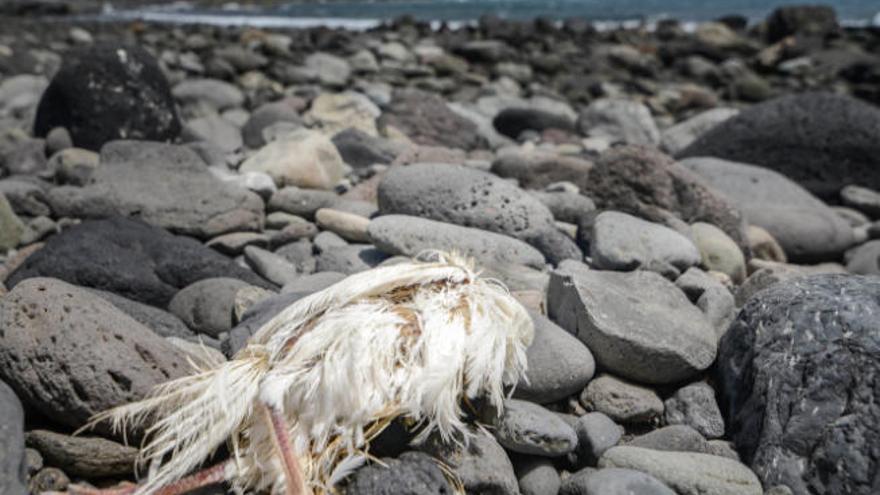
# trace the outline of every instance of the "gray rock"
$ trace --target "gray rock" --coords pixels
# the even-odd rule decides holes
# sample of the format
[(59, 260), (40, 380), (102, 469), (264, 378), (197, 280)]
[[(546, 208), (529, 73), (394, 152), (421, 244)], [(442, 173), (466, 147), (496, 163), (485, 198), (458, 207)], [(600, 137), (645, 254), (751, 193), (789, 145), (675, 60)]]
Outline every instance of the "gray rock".
[(271, 296), (252, 305), (243, 314), (238, 324), (230, 331), (227, 339), (223, 341), (222, 350), (226, 356), (231, 357), (244, 347), (250, 337), (265, 324), (288, 306), (311, 293), (312, 292), (288, 292)]
[(236, 256), (242, 253), (246, 247), (251, 246), (262, 248), (268, 247), (269, 243), (269, 238), (266, 234), (254, 232), (232, 232), (234, 233), (224, 234), (216, 237), (207, 242), (206, 246), (211, 248), (227, 256)]
[(218, 111), (240, 106), (244, 103), (244, 93), (234, 85), (217, 79), (187, 79), (172, 87), (172, 94), (180, 102), (191, 105), (205, 105)]
[(54, 176), (57, 181), (62, 184), (81, 186), (86, 185), (93, 174), (100, 164), (100, 155), (92, 151), (79, 148), (68, 148), (52, 155), (48, 163), (49, 169), (54, 172)]
[(681, 495), (704, 495), (710, 493), (714, 495), (763, 495), (761, 483), (752, 471), (742, 464), (727, 458), (697, 453), (660, 451), (628, 446), (619, 446), (608, 450), (600, 460), (599, 466), (603, 468), (625, 468), (641, 471), (657, 478)]
[(34, 493), (57, 492), (66, 490), (71, 481), (64, 472), (57, 468), (48, 467), (42, 469), (32, 476), (28, 483), (28, 493)]
[(203, 333), (216, 338), (221, 334), (230, 330), (234, 325), (234, 317), (233, 308), (236, 294), (241, 289), (250, 285), (245, 282), (231, 278), (208, 278), (194, 283), (180, 290), (171, 300), (168, 307), (169, 311), (181, 319), (191, 329), (199, 333)]
[(716, 289), (726, 289), (722, 283), (716, 278), (701, 269), (696, 267), (691, 267), (675, 280), (675, 285), (695, 304), (706, 291)]
[(550, 459), (536, 456), (520, 456), (514, 460), (514, 468), (518, 481), (519, 488), (521, 495), (556, 495), (560, 487), (561, 483), (560, 477)]
[(880, 440), (877, 379), (880, 374), (878, 324), (873, 315), (880, 311), (877, 297), (880, 282), (877, 278), (834, 274), (794, 278), (781, 282), (754, 295), (744, 307), (721, 342), (716, 376), (722, 408), (726, 415), (727, 429), (745, 463), (752, 467), (766, 486), (787, 485), (795, 494), (828, 493), (870, 494), (876, 492), (879, 461), (875, 453)]
[(49, 216), (51, 213), (45, 194), (46, 188), (44, 183), (25, 177), (9, 177), (0, 180), (0, 194), (4, 195), (10, 204), (14, 212), (19, 215), (33, 216)]
[(225, 152), (233, 152), (242, 148), (243, 144), (243, 140), (241, 130), (226, 119), (216, 114), (212, 114), (204, 117), (198, 117), (187, 122), (182, 132), (182, 136), (185, 140), (192, 141), (206, 141), (211, 143), (220, 149)]
[(177, 349), (103, 299), (85, 290), (55, 279), (35, 278), (20, 282), (0, 303), (0, 377), (12, 387), (23, 401), (53, 421), (75, 428), (83, 426), (91, 416), (112, 407), (140, 399), (157, 384), (185, 375), (188, 370), (185, 359)]
[(101, 165), (94, 173), (89, 184), (81, 188), (66, 186), (53, 189), (48, 196), (55, 215), (82, 218), (99, 218), (114, 215), (136, 216), (149, 223), (181, 234), (207, 238), (234, 231), (260, 230), (263, 220), (263, 201), (254, 193), (223, 182), (210, 173), (202, 160), (191, 150), (185, 147), (156, 143), (128, 141), (118, 141), (103, 147), (101, 154)]
[(504, 450), (491, 435), (481, 430), (476, 430), (473, 434), (467, 446), (461, 447), (450, 444), (445, 444), (435, 437), (417, 448), (440, 459), (449, 466), (453, 474), (461, 481), (466, 493), (477, 493), (489, 495), (519, 495), (517, 479), (511, 462)]
[(600, 412), (590, 412), (578, 418), (574, 423), (574, 427), (578, 440), (578, 452), (582, 459), (590, 465), (594, 465), (605, 451), (618, 444), (625, 430), (605, 414)]
[(854, 185), (850, 185), (843, 188), (840, 193), (841, 198), (844, 204), (853, 208), (867, 215), (871, 218), (880, 218), (880, 193), (874, 190)]
[(195, 335), (182, 320), (173, 314), (152, 306), (135, 301), (110, 292), (94, 289), (89, 289), (92, 293), (108, 301), (132, 318), (162, 337), (174, 337), (186, 339), (195, 337)]
[(670, 282), (651, 272), (640, 271), (625, 273), (591, 270), (581, 263), (566, 261), (552, 273), (548, 293), (548, 315), (562, 327), (577, 336), (589, 348), (600, 365), (617, 375), (646, 383), (673, 383), (695, 375), (712, 364), (716, 351), (716, 339), (714, 330), (701, 311), (692, 305), (681, 291)]
[(662, 148), (667, 152), (674, 155), (681, 151), (691, 144), (698, 138), (716, 126), (739, 113), (739, 110), (732, 108), (715, 108), (705, 111), (663, 130), (661, 134), (661, 140)]
[(302, 276), (287, 284), (282, 289), (281, 293), (292, 293), (303, 292), (310, 293), (325, 289), (345, 279), (346, 275), (342, 273), (326, 271)]
[(744, 254), (738, 245), (722, 230), (714, 225), (702, 222), (695, 222), (691, 227), (692, 238), (701, 256), (701, 266), (707, 270), (725, 274), (736, 284), (742, 283), (746, 276), (746, 262)]
[(662, 451), (681, 452), (692, 452), (714, 454), (716, 449), (696, 430), (687, 425), (672, 425), (663, 427), (635, 437), (624, 443), (624, 445)]
[(294, 126), (302, 126), (303, 122), (292, 99), (286, 99), (275, 102), (265, 104), (255, 109), (242, 128), (242, 133), (244, 144), (253, 149), (257, 149), (265, 145), (266, 141), (262, 132), (269, 127), (280, 122), (288, 123)]
[(618, 468), (595, 469), (587, 468), (571, 475), (562, 485), (558, 495), (675, 495), (674, 491), (652, 476), (638, 470)]
[(416, 216), (504, 234), (521, 240), (537, 248), (552, 264), (570, 258), (581, 259), (581, 253), (573, 241), (555, 227), (551, 212), (536, 199), (525, 194), (518, 187), (488, 173), (462, 166), (435, 164), (417, 164), (404, 167), (393, 167), (387, 172), (378, 188), (378, 203), (382, 214), (402, 214)]
[(578, 126), (583, 133), (593, 137), (600, 137), (607, 138), (614, 142), (630, 144), (656, 145), (660, 143), (660, 134), (648, 108), (644, 105), (636, 101), (608, 98), (604, 98), (592, 102), (584, 112), (578, 117)]
[(363, 202), (347, 200), (330, 191), (313, 190), (289, 186), (281, 189), (271, 197), (268, 206), (269, 211), (286, 213), (299, 216), (312, 221), (316, 212), (323, 208), (329, 208), (361, 214), (361, 216), (370, 217), (375, 210), (375, 206)]
[(514, 393), (514, 397), (542, 404), (558, 401), (580, 392), (593, 376), (595, 371), (595, 362), (588, 348), (570, 334), (542, 315), (532, 313), (535, 329), (534, 339), (527, 351), (528, 367), (525, 380), (521, 380)]
[(793, 181), (778, 173), (766, 168), (711, 158), (690, 158), (680, 163), (699, 175), (732, 202), (743, 214), (747, 222), (765, 228), (779, 243), (790, 260), (798, 262), (812, 262), (836, 259), (848, 247), (853, 243), (853, 230), (848, 224), (826, 205)]
[(316, 52), (308, 56), (305, 61), (305, 67), (316, 74), (319, 82), (324, 85), (332, 87), (340, 87), (346, 85), (351, 75), (351, 68), (349, 64), (346, 60), (331, 54), (322, 52)]
[(484, 143), (474, 123), (452, 111), (447, 105), (444, 99), (434, 94), (415, 89), (395, 90), (391, 103), (377, 121), (380, 131), (392, 127), (403, 133), (418, 145), (441, 146), (466, 150), (482, 147)]
[(516, 179), (524, 189), (543, 189), (551, 184), (563, 181), (579, 184), (586, 178), (593, 167), (593, 163), (583, 158), (571, 156), (565, 156), (554, 153), (538, 151), (523, 151), (516, 149), (512, 151), (503, 151), (492, 164), (491, 172), (501, 177)]
[(872, 240), (850, 250), (845, 253), (846, 268), (848, 272), (860, 275), (880, 275), (880, 240)]
[(700, 262), (700, 254), (693, 242), (681, 234), (665, 226), (646, 221), (627, 214), (613, 211), (607, 211), (599, 214), (592, 223), (590, 250), (593, 266), (598, 269), (628, 271), (638, 269), (653, 271), (674, 279), (683, 271)]
[(274, 254), (280, 256), (296, 268), (297, 272), (302, 275), (313, 274), (316, 268), (316, 261), (313, 254), (314, 247), (312, 242), (307, 239), (300, 239), (300, 240), (286, 244), (274, 251)]
[(316, 258), (317, 261), (316, 270), (320, 272), (326, 271), (339, 272), (349, 275), (355, 273), (368, 270), (375, 267), (388, 258), (388, 255), (377, 249), (374, 246), (365, 244), (353, 244), (334, 248), (321, 251)]
[(391, 164), (399, 153), (401, 149), (394, 142), (373, 136), (361, 130), (354, 128), (348, 128), (334, 135), (332, 140), (345, 162), (356, 169), (362, 169), (375, 164)]
[(0, 493), (12, 495), (26, 495), (25, 484), (27, 475), (26, 468), (24, 433), (24, 413), (21, 403), (11, 388), (0, 380), (0, 437), (4, 438), (0, 446)]
[(368, 227), (368, 235), (377, 248), (389, 254), (396, 255), (416, 256), (428, 250), (457, 250), (463, 254), (474, 258), (481, 263), (490, 263), (494, 262), (520, 264), (542, 269), (546, 263), (542, 254), (531, 246), (519, 240), (492, 232), (405, 215), (383, 215), (372, 220)]
[(601, 375), (589, 383), (580, 396), (581, 403), (589, 410), (603, 413), (615, 421), (625, 423), (652, 423), (663, 415), (664, 409), (663, 403), (654, 391), (648, 388), (618, 379), (610, 375)]
[(26, 433), (26, 445), (39, 451), (47, 464), (62, 469), (66, 474), (91, 479), (119, 476), (126, 477), (133, 475), (138, 449), (98, 437), (70, 436), (44, 430), (33, 430)]
[(299, 274), (296, 267), (290, 263), (283, 257), (261, 248), (254, 246), (247, 246), (244, 251), (245, 262), (258, 274), (278, 285), (282, 286), (298, 278)]
[(10, 204), (4, 195), (0, 192), (0, 253), (4, 253), (18, 246), (22, 240), (25, 233), (25, 226), (13, 210)]
[(336, 234), (328, 231), (324, 231), (316, 235), (313, 241), (314, 252), (318, 254), (330, 250), (337, 248), (344, 247), (349, 245), (346, 241)]
[(681, 388), (671, 397), (665, 401), (666, 412), (665, 416), (667, 424), (682, 424), (691, 426), (707, 438), (721, 438), (724, 434), (724, 422), (715, 397), (714, 389), (704, 382), (698, 382)]
[(506, 399), (504, 403), (504, 409), (501, 417), (495, 420), (494, 434), (499, 443), (507, 449), (517, 453), (550, 457), (558, 457), (573, 451), (577, 445), (577, 437), (573, 429), (566, 423), (550, 411), (534, 403), (515, 399)]
[(370, 465), (356, 471), (344, 488), (343, 494), (350, 495), (442, 495), (454, 492), (437, 460), (421, 452), (406, 452), (396, 459), (382, 459), (383, 465)]
[(582, 217), (596, 210), (595, 204), (591, 199), (578, 193), (570, 192), (551, 192), (535, 191), (530, 193), (545, 205), (552, 213), (556, 221), (571, 223), (576, 225), (580, 222)]

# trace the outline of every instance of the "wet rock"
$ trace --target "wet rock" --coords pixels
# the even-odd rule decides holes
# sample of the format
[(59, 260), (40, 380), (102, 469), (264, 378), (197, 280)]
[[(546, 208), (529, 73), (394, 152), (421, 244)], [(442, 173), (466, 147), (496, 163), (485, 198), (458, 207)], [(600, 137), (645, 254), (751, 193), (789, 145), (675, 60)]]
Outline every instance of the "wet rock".
[(866, 495), (875, 491), (878, 460), (873, 453), (880, 440), (877, 426), (880, 415), (877, 405), (878, 347), (876, 320), (867, 316), (879, 311), (876, 295), (880, 282), (873, 278), (842, 275), (815, 275), (782, 281), (754, 295), (744, 307), (721, 342), (717, 374), (722, 409), (726, 415), (728, 432), (746, 463), (752, 467), (766, 486), (785, 485), (798, 494), (834, 492)]
[(51, 420), (75, 428), (82, 426), (93, 415), (114, 406), (140, 399), (155, 385), (185, 375), (188, 367), (182, 354), (175, 348), (103, 299), (87, 291), (56, 279), (36, 278), (23, 281), (0, 301), (0, 328), (2, 335), (0, 350), (0, 375), (30, 407), (34, 407)]
[(10, 288), (31, 277), (53, 277), (78, 285), (106, 290), (127, 298), (164, 308), (178, 290), (199, 280), (215, 277), (234, 277), (262, 287), (270, 287), (268, 283), (250, 271), (240, 267), (230, 260), (190, 238), (172, 235), (165, 231), (134, 220), (116, 217), (111, 219), (84, 222), (50, 238), (44, 247), (31, 256), (7, 278), (6, 283)]
[(581, 263), (565, 261), (551, 276), (548, 298), (548, 313), (559, 325), (575, 335), (589, 347), (599, 365), (620, 376), (646, 383), (672, 383), (694, 375), (710, 366), (715, 357), (716, 341), (714, 330), (699, 310), (691, 304), (682, 292), (670, 282), (651, 272), (640, 271), (625, 273), (591, 270)]
[(55, 127), (64, 127), (69, 132), (75, 146), (97, 151), (104, 143), (119, 139), (135, 139), (161, 141), (170, 141), (177, 137), (181, 129), (168, 84), (155, 59), (143, 48), (136, 46), (120, 46), (116, 44), (97, 44), (86, 48), (78, 49), (67, 54), (61, 67), (41, 98), (34, 124), (34, 135), (45, 136)]
[(550, 129), (555, 129), (570, 132), (575, 131), (575, 121), (565, 116), (530, 108), (506, 108), (496, 115), (493, 121), (493, 126), (499, 133), (516, 140), (523, 131), (530, 130), (540, 132)]

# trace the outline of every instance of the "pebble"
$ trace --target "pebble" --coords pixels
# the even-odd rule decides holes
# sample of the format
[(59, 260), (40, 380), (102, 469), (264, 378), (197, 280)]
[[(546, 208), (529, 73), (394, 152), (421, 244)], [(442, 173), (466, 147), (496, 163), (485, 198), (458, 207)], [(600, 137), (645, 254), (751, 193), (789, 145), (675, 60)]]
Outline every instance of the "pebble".
[(558, 457), (573, 451), (577, 446), (578, 439), (573, 429), (566, 423), (548, 410), (534, 403), (515, 399), (506, 399), (504, 403), (504, 409), (502, 415), (495, 422), (494, 434), (499, 443), (508, 450), (518, 453), (548, 457)]
[(291, 264), (283, 257), (261, 248), (254, 246), (249, 246), (244, 249), (244, 256), (247, 263), (255, 272), (270, 281), (280, 286), (282, 286), (298, 278), (299, 274), (295, 266)]
[(656, 145), (660, 143), (661, 136), (648, 108), (639, 102), (630, 100), (610, 98), (604, 98), (592, 102), (578, 118), (578, 127), (585, 134), (592, 137), (603, 137), (615, 142), (630, 144)]
[(217, 277), (201, 280), (186, 287), (177, 292), (168, 305), (168, 310), (183, 321), (190, 329), (198, 333), (203, 333), (216, 338), (228, 331), (234, 326), (233, 311), (234, 300), (238, 291), (245, 287), (250, 287), (247, 283), (238, 279)]
[(0, 492), (11, 495), (23, 495), (27, 493), (24, 486), (28, 474), (27, 470), (24, 437), (24, 411), (21, 403), (12, 389), (0, 379), (0, 434), (4, 438), (0, 447)]
[(716, 448), (709, 443), (697, 430), (685, 425), (672, 425), (662, 427), (630, 439), (623, 445), (663, 451), (678, 452), (692, 452), (714, 454)]
[(66, 474), (90, 479), (123, 476), (133, 475), (138, 450), (134, 447), (126, 446), (99, 437), (77, 436), (69, 436), (45, 430), (30, 430), (26, 436), (26, 444), (40, 453), (47, 464), (62, 469)]
[(702, 265), (706, 270), (720, 272), (730, 277), (733, 282), (737, 284), (742, 283), (746, 276), (745, 258), (739, 246), (723, 231), (712, 224), (698, 222), (691, 225), (691, 230), (693, 238), (701, 256)]
[(724, 422), (715, 397), (714, 389), (704, 382), (698, 382), (678, 389), (670, 398), (665, 401), (665, 416), (667, 424), (684, 424), (694, 428), (707, 438), (721, 438), (724, 434)]
[(330, 139), (318, 131), (298, 129), (266, 145), (242, 164), (240, 168), (241, 172), (264, 172), (271, 176), (279, 187), (290, 186), (327, 190), (331, 189), (342, 180), (349, 168), (344, 162)]
[(467, 448), (450, 445), (443, 445), (435, 439), (429, 439), (424, 445), (420, 445), (418, 449), (443, 460), (453, 473), (461, 482), (466, 492), (475, 493), (488, 493), (511, 494), (519, 493), (518, 481), (512, 463), (504, 450), (492, 436), (484, 431), (474, 431)]
[(578, 438), (578, 453), (582, 460), (593, 467), (605, 451), (619, 443), (625, 430), (607, 415), (601, 412), (591, 412), (577, 418), (573, 426)]
[(25, 232), (25, 226), (13, 210), (11, 205), (4, 195), (0, 192), (0, 254), (8, 251), (18, 246)]
[(880, 194), (875, 190), (854, 185), (850, 185), (843, 188), (839, 194), (844, 204), (853, 208), (863, 213), (873, 219), (880, 218)]
[(268, 247), (269, 243), (269, 239), (266, 234), (253, 232), (233, 232), (235, 233), (224, 234), (207, 241), (206, 246), (211, 248), (227, 256), (235, 256), (241, 254), (247, 246), (254, 246), (264, 248)]
[(597, 469), (587, 468), (573, 474), (562, 483), (559, 495), (672, 495), (676, 493), (656, 478), (644, 472), (638, 470), (618, 468)]
[(537, 456), (518, 456), (513, 461), (514, 469), (516, 474), (521, 495), (535, 495), (556, 494), (560, 488), (561, 482), (560, 475), (556, 470), (550, 459)]
[(370, 223), (370, 219), (357, 215), (341, 211), (328, 208), (323, 208), (315, 211), (315, 217), (317, 225), (323, 230), (328, 230), (337, 234), (343, 238), (351, 242), (369, 242), (368, 227)]
[(653, 390), (639, 385), (621, 380), (610, 375), (601, 375), (589, 383), (580, 396), (580, 401), (588, 410), (603, 413), (616, 422), (627, 423), (651, 423), (657, 421), (664, 413), (664, 404)]
[(327, 271), (340, 272), (348, 275), (359, 272), (368, 270), (377, 266), (383, 261), (388, 258), (387, 254), (368, 244), (354, 244), (322, 249), (316, 257), (317, 264), (315, 269), (320, 272)]

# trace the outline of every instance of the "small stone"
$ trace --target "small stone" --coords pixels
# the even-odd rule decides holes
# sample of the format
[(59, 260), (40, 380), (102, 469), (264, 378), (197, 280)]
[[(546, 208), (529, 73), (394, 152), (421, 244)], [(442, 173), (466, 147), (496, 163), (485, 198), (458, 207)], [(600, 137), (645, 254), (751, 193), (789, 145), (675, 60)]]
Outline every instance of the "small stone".
[(657, 479), (644, 472), (631, 469), (614, 468), (598, 469), (587, 468), (573, 474), (563, 482), (558, 495), (672, 495), (676, 493)]
[(724, 434), (724, 422), (716, 400), (714, 389), (704, 382), (698, 382), (681, 388), (670, 398), (665, 401), (666, 411), (665, 415), (667, 424), (684, 424), (694, 428), (707, 438), (721, 438)]
[(653, 423), (664, 414), (664, 404), (653, 390), (606, 375), (601, 375), (589, 383), (581, 395), (580, 402), (589, 410), (603, 413), (615, 421), (625, 423)]
[(783, 263), (787, 263), (787, 257), (783, 249), (776, 239), (764, 228), (754, 225), (749, 225), (746, 230), (750, 249), (754, 258)]
[(578, 454), (590, 465), (594, 465), (606, 450), (618, 444), (625, 430), (605, 414), (600, 412), (591, 412), (577, 418), (573, 426), (578, 438)]
[(269, 243), (269, 239), (265, 234), (252, 232), (236, 232), (234, 233), (226, 234), (213, 238), (206, 243), (207, 246), (219, 252), (228, 256), (235, 256), (241, 254), (246, 246), (255, 246), (263, 248), (267, 247)]
[(284, 285), (296, 279), (299, 275), (297, 269), (282, 257), (268, 251), (255, 246), (249, 246), (244, 249), (245, 259), (248, 265), (258, 274), (278, 285)]
[[(351, 274), (368, 270), (377, 266), (383, 261), (388, 258), (387, 254), (377, 249), (373, 245), (363, 244), (350, 244), (321, 250), (317, 257), (317, 271), (330, 271)], [(316, 246), (318, 245), (316, 237)]]
[(343, 493), (347, 495), (440, 495), (454, 492), (439, 464), (430, 456), (420, 452), (405, 452), (396, 459), (382, 459), (382, 463), (370, 465), (357, 470), (345, 486)]
[(370, 242), (370, 237), (367, 232), (370, 219), (361, 216), (328, 208), (322, 208), (315, 212), (315, 217), (317, 225), (324, 230), (329, 230), (352, 242)]
[(712, 224), (697, 222), (691, 226), (694, 240), (702, 257), (702, 264), (705, 269), (712, 271), (717, 271), (728, 275), (734, 282), (738, 284), (745, 280), (746, 273), (745, 258), (739, 246), (723, 231)]
[(467, 448), (441, 442), (436, 438), (432, 438), (417, 448), (440, 459), (450, 468), (452, 472), (461, 482), (467, 493), (506, 494), (515, 494), (519, 492), (517, 479), (511, 462), (504, 450), (491, 435), (481, 430), (474, 431)]
[(19, 245), (25, 232), (25, 226), (12, 209), (12, 207), (4, 194), (0, 193), (0, 254), (13, 249)]
[(45, 430), (32, 430), (26, 434), (26, 445), (39, 451), (47, 464), (61, 469), (67, 474), (91, 479), (118, 476), (126, 477), (133, 474), (138, 450), (133, 447), (125, 446), (99, 437), (70, 436)]
[(99, 164), (100, 162), (98, 154), (92, 151), (79, 148), (70, 147), (62, 150), (52, 155), (48, 163), (50, 170), (54, 171), (55, 178), (62, 184), (68, 184), (78, 186), (82, 186), (86, 184)]
[(873, 219), (880, 218), (880, 192), (864, 187), (849, 185), (842, 189), (840, 195), (844, 204), (864, 213)]
[(513, 462), (521, 495), (537, 495), (556, 494), (561, 484), (560, 477), (550, 459), (537, 456), (518, 456)]
[(234, 326), (233, 315), (233, 308), (235, 296), (239, 290), (250, 285), (240, 280), (229, 278), (208, 278), (194, 283), (182, 289), (173, 297), (168, 306), (169, 311), (186, 323), (189, 328), (197, 332), (206, 334), (215, 338), (228, 331)]
[(48, 492), (64, 492), (70, 484), (70, 480), (64, 472), (57, 468), (51, 467), (47, 467), (42, 469), (32, 476), (28, 483), (28, 493), (33, 493), (40, 494)]
[(593, 102), (579, 117), (578, 126), (584, 134), (594, 137), (607, 137), (614, 141), (629, 144), (657, 145), (660, 141), (660, 134), (648, 108), (639, 102), (620, 99), (604, 98)]
[(320, 132), (303, 129), (299, 129), (265, 146), (241, 165), (240, 172), (256, 171), (268, 173), (280, 187), (291, 185), (308, 188), (331, 190), (343, 178), (348, 169), (331, 140)]
[(713, 454), (715, 449), (699, 432), (689, 426), (683, 425), (672, 425), (657, 429), (631, 439), (625, 443), (625, 445), (663, 451), (682, 452), (692, 452)]
[(244, 103), (245, 97), (241, 90), (232, 84), (216, 79), (187, 79), (173, 87), (172, 93), (176, 99), (186, 104), (197, 104), (206, 105), (218, 111), (240, 106)]
[(548, 410), (536, 404), (515, 399), (507, 399), (504, 403), (504, 410), (501, 417), (496, 420), (494, 433), (496, 438), (502, 446), (509, 450), (523, 454), (537, 455), (548, 457), (558, 457), (574, 450), (577, 445), (577, 436), (571, 427)]

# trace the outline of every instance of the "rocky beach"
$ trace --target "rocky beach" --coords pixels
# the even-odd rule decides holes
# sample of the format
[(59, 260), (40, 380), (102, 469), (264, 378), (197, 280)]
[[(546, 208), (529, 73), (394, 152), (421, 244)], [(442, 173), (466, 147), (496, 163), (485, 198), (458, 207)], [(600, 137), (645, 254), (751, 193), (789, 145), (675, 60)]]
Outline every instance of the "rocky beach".
[[(830, 6), (781, 7), (757, 24), (733, 15), (691, 26), (676, 21), (601, 29), (583, 19), (512, 21), (490, 16), (455, 28), (402, 18), (365, 31), (318, 27), (282, 29), (94, 21), (62, 15), (61, 2), (18, 2), (37, 7), (1, 10), (0, 21), (0, 495), (65, 491), (72, 482), (106, 488), (135, 480), (138, 441), (103, 426), (77, 433), (98, 412), (142, 398), (156, 385), (234, 357), (255, 331), (290, 304), (358, 273), (441, 249), (472, 256), (485, 276), (499, 280), (531, 313), (535, 328), (525, 379), (505, 401), (503, 415), (481, 418), (467, 447), (414, 441), (416, 430), (404, 421), (393, 423), (371, 444), (372, 461), (337, 486), (342, 495), (451, 494), (457, 478), (470, 495), (868, 495), (880, 493), (880, 87), (880, 27), (844, 27)], [(229, 493), (223, 484), (197, 492), (203, 495)]]

